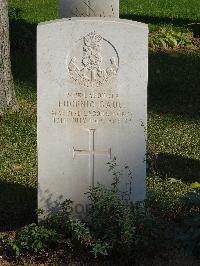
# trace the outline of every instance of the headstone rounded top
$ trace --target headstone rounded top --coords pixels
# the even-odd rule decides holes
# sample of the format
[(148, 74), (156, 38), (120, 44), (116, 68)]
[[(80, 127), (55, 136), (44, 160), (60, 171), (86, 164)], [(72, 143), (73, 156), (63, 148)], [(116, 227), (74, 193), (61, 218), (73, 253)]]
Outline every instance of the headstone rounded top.
[(69, 22), (73, 22), (77, 24), (82, 22), (87, 24), (88, 21), (89, 25), (93, 20), (94, 25), (95, 23), (99, 24), (100, 21), (101, 25), (103, 23), (108, 23), (110, 22), (112, 24), (119, 23), (120, 27), (123, 24), (128, 24), (131, 26), (138, 27), (147, 31), (148, 31), (148, 24), (143, 23), (135, 21), (125, 19), (109, 18), (105, 17), (107, 18), (92, 17), (90, 18), (84, 17), (72, 17), (74, 18), (59, 19), (43, 22), (39, 23), (38, 26), (38, 27), (51, 25), (52, 24), (56, 24), (61, 23), (59, 24), (67, 23), (69, 26)]
[(60, 18), (75, 17), (114, 17), (119, 18), (119, 0), (60, 0), (60, 6), (59, 10), (60, 14)]

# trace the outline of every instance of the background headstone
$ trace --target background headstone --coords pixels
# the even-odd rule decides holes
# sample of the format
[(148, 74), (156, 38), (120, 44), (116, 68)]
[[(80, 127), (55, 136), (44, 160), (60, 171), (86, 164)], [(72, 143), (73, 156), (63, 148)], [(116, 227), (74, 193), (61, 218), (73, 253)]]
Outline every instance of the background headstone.
[(119, 0), (60, 0), (60, 18), (77, 17), (114, 17), (119, 18)]
[[(146, 145), (147, 106), (148, 40), (148, 29), (145, 24), (117, 19), (90, 19), (78, 18), (68, 20), (59, 20), (49, 23), (43, 23), (38, 26), (37, 62), (38, 66), (38, 161), (39, 167), (38, 172), (39, 178), (38, 207), (48, 211), (52, 211), (57, 208), (57, 204), (67, 198), (75, 202), (74, 211), (77, 215), (84, 211), (87, 201), (85, 193), (89, 187), (99, 182), (109, 187), (113, 180), (106, 163), (115, 157), (122, 173), (120, 186), (122, 191), (131, 191), (130, 201), (144, 200), (145, 194), (146, 162), (145, 163)], [(133, 179), (131, 180), (125, 167), (129, 166)]]

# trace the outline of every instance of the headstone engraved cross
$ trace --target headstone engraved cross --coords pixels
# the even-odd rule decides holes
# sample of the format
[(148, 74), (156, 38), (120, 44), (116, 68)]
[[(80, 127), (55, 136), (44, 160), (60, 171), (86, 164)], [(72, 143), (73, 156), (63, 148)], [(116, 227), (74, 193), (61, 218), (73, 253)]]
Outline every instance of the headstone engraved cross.
[(110, 161), (111, 157), (111, 148), (110, 148), (107, 150), (101, 151), (95, 150), (95, 133), (96, 129), (89, 129), (89, 148), (88, 150), (84, 150), (73, 148), (73, 157), (75, 160), (76, 155), (84, 155), (89, 156), (89, 181), (90, 187), (94, 187), (95, 182), (94, 181), (95, 177), (94, 176), (94, 171), (95, 157), (96, 155), (107, 156)]

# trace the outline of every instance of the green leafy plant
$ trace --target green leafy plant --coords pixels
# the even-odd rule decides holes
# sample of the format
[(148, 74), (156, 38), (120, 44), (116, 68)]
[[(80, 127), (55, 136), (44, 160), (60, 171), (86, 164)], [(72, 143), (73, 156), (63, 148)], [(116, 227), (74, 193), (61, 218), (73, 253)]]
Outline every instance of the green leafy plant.
[[(108, 163), (109, 172), (111, 172), (113, 176), (113, 182), (110, 188), (104, 186), (99, 183), (95, 188), (91, 188), (88, 193), (88, 197), (91, 203), (89, 207), (87, 218), (87, 222), (92, 233), (96, 239), (101, 239), (105, 241), (115, 252), (126, 253), (130, 251), (133, 244), (134, 243), (135, 229), (133, 217), (133, 213), (130, 205), (127, 200), (129, 197), (129, 193), (125, 191), (122, 193), (119, 188), (121, 174), (115, 156), (112, 161)], [(125, 169), (128, 169), (128, 175), (132, 180), (131, 172), (129, 168), (125, 165)]]
[(55, 244), (57, 241), (59, 237), (55, 230), (46, 228), (43, 226), (35, 224), (31, 224), (26, 226), (21, 230), (17, 233), (16, 238), (13, 240), (9, 241), (9, 245), (18, 257), (22, 252), (29, 252), (42, 253), (53, 244)]
[(150, 39), (149, 44), (151, 48), (173, 48), (184, 47), (188, 47), (192, 46), (192, 33), (190, 32), (181, 32), (171, 28), (166, 27), (162, 27), (158, 32), (154, 32), (150, 35)]
[[(102, 185), (98, 184), (95, 188), (91, 189), (88, 194), (91, 203), (87, 218), (87, 223), (93, 236), (97, 239), (103, 240), (110, 245), (110, 254), (117, 254), (121, 256), (136, 256), (142, 253), (147, 252), (155, 253), (162, 248), (166, 247), (173, 236), (173, 230), (167, 221), (163, 221), (158, 217), (151, 214), (147, 206), (145, 206), (144, 202), (140, 202), (133, 204), (130, 203), (126, 200), (129, 193), (122, 193), (118, 187), (121, 178), (117, 179), (119, 181), (113, 183), (110, 189)], [(115, 162), (110, 165), (115, 167), (110, 171), (115, 171), (119, 176), (119, 172), (115, 169), (116, 165)]]
[[(109, 171), (113, 176), (113, 181), (110, 187), (105, 186), (101, 184), (89, 189), (87, 195), (90, 203), (86, 217), (82, 220), (78, 219), (72, 215), (72, 210), (73, 202), (70, 200), (66, 200), (62, 203), (58, 212), (47, 216), (45, 220), (41, 222), (37, 225), (33, 224), (26, 226), (18, 232), (14, 240), (9, 241), (10, 246), (17, 256), (25, 252), (32, 252), (41, 254), (45, 252), (56, 245), (56, 248), (68, 248), (65, 244), (73, 246), (73, 250), (81, 250), (96, 257), (118, 255), (120, 256), (135, 257), (144, 252), (154, 254), (159, 250), (168, 248), (172, 240), (181, 241), (182, 245), (186, 248), (187, 253), (198, 254), (199, 240), (199, 222), (200, 198), (198, 186), (188, 186), (182, 182), (173, 178), (163, 180), (159, 178), (148, 178), (148, 192), (146, 201), (133, 204), (129, 202), (131, 190), (122, 192), (120, 189), (120, 181), (122, 177), (121, 170), (130, 178), (130, 185), (133, 181), (133, 176), (132, 172), (128, 166), (122, 168), (117, 164), (116, 157), (108, 164)], [(186, 221), (182, 223), (183, 218)], [(41, 213), (41, 209), (37, 212)]]
[(65, 200), (61, 205), (60, 211), (58, 213), (48, 216), (46, 220), (43, 223), (45, 227), (50, 228), (54, 228), (59, 235), (60, 235), (62, 240), (69, 239), (76, 248), (79, 246), (80, 248), (88, 250), (90, 253), (94, 254), (95, 258), (99, 256), (104, 255), (102, 256), (108, 255), (108, 251), (111, 247), (104, 241), (93, 237), (87, 225), (82, 221), (72, 216), (72, 206), (73, 202), (70, 200)]
[[(93, 188), (90, 188), (87, 194), (91, 204), (90, 205), (85, 222), (76, 218), (71, 215), (73, 202), (66, 200), (62, 204), (59, 212), (48, 217), (43, 223), (45, 227), (54, 229), (64, 239), (70, 239), (74, 244), (74, 246), (85, 249), (94, 254), (95, 257), (104, 256), (109, 254), (113, 251), (122, 252), (126, 253), (130, 251), (134, 242), (135, 231), (132, 207), (128, 202), (129, 194), (128, 192), (121, 193), (118, 187), (120, 180), (121, 174), (115, 158), (110, 162), (108, 163), (108, 167), (113, 176), (113, 182), (110, 188), (108, 188), (100, 184)], [(132, 179), (131, 171), (128, 166), (125, 166), (125, 170), (128, 176)]]
[(109, 189), (101, 185), (98, 186), (90, 190), (88, 194), (91, 201), (91, 203), (87, 217), (87, 222), (92, 233), (96, 239), (101, 239), (107, 243), (112, 247), (112, 249), (118, 252), (128, 252), (130, 249), (134, 241), (135, 231), (134, 220), (133, 222), (131, 206), (118, 197), (119, 196), (116, 190)]

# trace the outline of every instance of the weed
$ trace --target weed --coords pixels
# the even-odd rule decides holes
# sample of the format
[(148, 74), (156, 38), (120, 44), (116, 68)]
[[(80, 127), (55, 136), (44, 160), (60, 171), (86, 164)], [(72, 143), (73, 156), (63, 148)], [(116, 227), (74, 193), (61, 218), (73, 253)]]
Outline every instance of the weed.
[(173, 48), (187, 47), (187, 48), (192, 46), (192, 33), (190, 32), (181, 32), (174, 29), (173, 28), (163, 27), (157, 32), (155, 32), (150, 35), (150, 39), (149, 44), (151, 48), (163, 48), (167, 49), (170, 48), (174, 49)]

